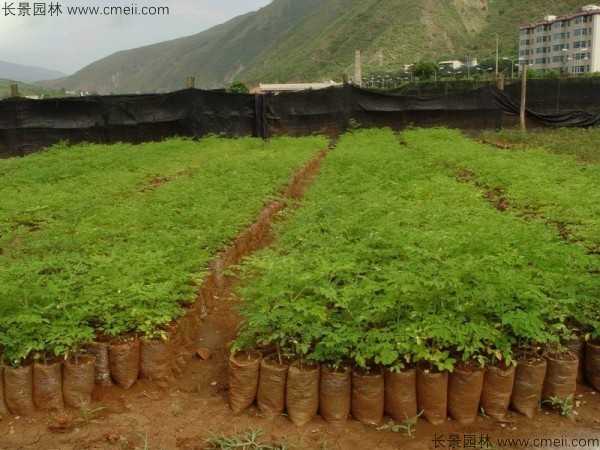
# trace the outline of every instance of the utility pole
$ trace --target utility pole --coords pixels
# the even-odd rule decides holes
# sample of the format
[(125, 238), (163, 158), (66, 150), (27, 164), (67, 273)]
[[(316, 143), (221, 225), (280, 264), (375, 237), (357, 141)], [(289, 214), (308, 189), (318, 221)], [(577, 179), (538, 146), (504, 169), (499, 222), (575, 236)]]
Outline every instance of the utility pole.
[(362, 78), (361, 61), (361, 57), (360, 50), (357, 49), (355, 53), (355, 63), (354, 82), (356, 86), (362, 87)]
[(522, 70), (521, 90), (520, 109), (520, 128), (522, 132), (526, 131), (525, 119), (526, 99), (526, 89), (527, 71), (526, 67), (527, 67), (526, 61), (523, 61)]
[(496, 35), (496, 52), (495, 71), (496, 79), (498, 78), (499, 62), (499, 37), (497, 33)]

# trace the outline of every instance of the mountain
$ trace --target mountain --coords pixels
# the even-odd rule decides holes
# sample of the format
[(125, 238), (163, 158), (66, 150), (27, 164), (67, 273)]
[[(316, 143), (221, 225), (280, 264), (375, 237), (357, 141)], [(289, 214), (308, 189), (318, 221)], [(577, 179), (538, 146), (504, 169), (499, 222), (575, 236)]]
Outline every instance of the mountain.
[(38, 82), (36, 81), (44, 80), (66, 76), (67, 75), (61, 72), (40, 67), (28, 66), (2, 61), (0, 61), (0, 78), (5, 79), (28, 83)]
[(500, 56), (516, 58), (519, 26), (524, 23), (538, 21), (546, 14), (567, 14), (582, 6), (581, 0), (434, 0), (274, 0), (267, 6), (195, 35), (116, 53), (91, 64), (69, 77), (49, 82), (44, 85), (71, 90), (96, 91), (102, 93), (163, 92), (184, 88), (186, 76), (195, 76), (198, 88), (218, 88), (238, 79), (252, 86), (262, 82), (291, 82), (329, 80), (340, 80), (343, 73), (352, 75), (355, 50), (360, 48), (363, 61), (363, 74), (378, 71), (399, 70), (402, 66), (425, 58), (462, 60), (468, 55), (481, 59), (495, 56), (498, 35)]

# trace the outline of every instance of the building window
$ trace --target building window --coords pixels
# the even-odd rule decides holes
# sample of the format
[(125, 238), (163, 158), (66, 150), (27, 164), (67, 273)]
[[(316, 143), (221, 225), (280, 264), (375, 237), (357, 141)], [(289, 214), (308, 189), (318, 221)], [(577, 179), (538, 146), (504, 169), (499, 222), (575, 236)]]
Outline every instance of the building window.
[(553, 38), (554, 40), (561, 39), (565, 39), (566, 35), (566, 33), (565, 32), (561, 32), (559, 33), (554, 33)]
[(580, 29), (576, 29), (573, 34), (573, 36), (578, 36), (587, 35), (587, 30), (586, 28), (582, 28)]
[[(573, 43), (573, 47), (574, 49), (579, 48), (585, 48), (586, 46), (586, 41), (577, 41)], [(589, 42), (591, 42), (590, 40)]]

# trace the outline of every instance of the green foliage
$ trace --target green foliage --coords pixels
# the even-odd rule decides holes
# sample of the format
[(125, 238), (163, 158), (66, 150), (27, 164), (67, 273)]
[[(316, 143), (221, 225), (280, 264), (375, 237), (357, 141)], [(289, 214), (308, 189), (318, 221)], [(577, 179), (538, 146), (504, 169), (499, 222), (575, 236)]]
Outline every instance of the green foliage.
[(32, 356), (37, 352), (44, 350), (43, 327), (48, 325), (49, 321), (39, 312), (33, 309), (16, 311), (10, 315), (5, 315), (0, 318), (0, 340), (2, 347), (2, 354), (0, 358), (5, 360), (12, 366), (19, 366), (23, 361)]
[(92, 409), (82, 401), (80, 403), (80, 410), (82, 415), (81, 419), (77, 419), (77, 422), (81, 422), (86, 425), (90, 425), (90, 424), (99, 422), (95, 418), (98, 413), (106, 409), (106, 407), (99, 407)]
[(572, 128), (562, 127), (560, 128), (546, 129), (542, 131), (531, 131), (524, 133), (519, 130), (507, 129), (492, 133), (484, 133), (482, 136), (483, 140), (489, 140), (493, 142), (514, 146), (518, 149), (528, 149), (542, 148), (553, 153), (574, 155), (580, 161), (599, 164), (600, 162), (600, 127), (580, 128)]
[(433, 77), (436, 72), (440, 70), (440, 69), (437, 63), (432, 61), (427, 61), (423, 60), (413, 65), (412, 70), (412, 74), (420, 79), (424, 80)]
[(559, 78), (560, 74), (558, 72), (551, 70), (552, 71), (542, 72), (538, 71), (534, 69), (527, 69), (527, 77), (531, 79), (555, 79)]
[(356, 119), (352, 118), (348, 120), (347, 130), (348, 129), (349, 131), (356, 130), (357, 130), (361, 128), (361, 125)]
[(408, 437), (412, 436), (416, 427), (417, 421), (420, 416), (425, 412), (422, 409), (416, 416), (410, 417), (405, 413), (406, 420), (402, 423), (398, 424), (391, 420), (386, 424), (378, 429), (389, 430), (395, 432), (399, 432), (400, 430), (404, 430), (404, 435)]
[(70, 96), (59, 90), (47, 89), (34, 85), (26, 83), (3, 79), (0, 78), (0, 99), (8, 98), (12, 96), (11, 91), (11, 84), (18, 84), (19, 93), (19, 97), (36, 96), (40, 98), (57, 98)]
[(208, 445), (206, 448), (215, 448), (229, 450), (237, 449), (258, 450), (284, 450), (289, 448), (287, 444), (275, 445), (265, 444), (260, 442), (260, 437), (262, 434), (262, 430), (258, 429), (246, 431), (240, 435), (234, 430), (233, 436), (226, 436), (223, 432), (221, 435), (217, 435), (211, 431), (209, 431), (209, 438), (205, 439), (204, 443)]
[(566, 398), (561, 398), (557, 396), (550, 397), (548, 400), (545, 400), (540, 403), (549, 403), (551, 407), (555, 410), (562, 416), (566, 418), (571, 418), (573, 414), (574, 403), (573, 400), (573, 394), (569, 394)]
[(600, 78), (600, 72), (598, 71), (594, 72), (587, 72), (582, 75), (584, 76), (582, 77), (590, 79), (589, 78), (595, 79)]
[(58, 356), (76, 355), (80, 347), (94, 339), (96, 330), (112, 337), (133, 331), (149, 338), (164, 338), (164, 326), (184, 313), (182, 306), (195, 300), (197, 286), (202, 283), (209, 260), (229, 245), (240, 231), (254, 219), (266, 201), (282, 191), (296, 169), (327, 144), (325, 137), (279, 138), (266, 141), (251, 138), (225, 139), (211, 137), (197, 141), (178, 139), (139, 145), (58, 145), (42, 153), (0, 161), (0, 301), (0, 348), (5, 359), (16, 365), (29, 357), (43, 357), (46, 353)]
[(241, 81), (236, 81), (229, 84), (226, 88), (226, 92), (231, 93), (249, 93), (249, 90), (245, 83)]
[[(594, 200), (598, 195), (596, 167), (583, 169), (575, 159), (545, 152), (503, 152), (470, 140), (453, 130), (439, 129), (405, 131), (399, 138), (389, 130), (366, 130), (345, 134), (326, 159), (316, 182), (309, 189), (301, 206), (289, 220), (276, 225), (276, 244), (250, 258), (242, 268), (243, 279), (241, 312), (243, 321), (235, 347), (250, 349), (257, 345), (275, 345), (286, 353), (336, 365), (347, 361), (366, 369), (380, 364), (398, 371), (411, 361), (428, 365), (431, 369), (451, 370), (458, 359), (484, 365), (501, 360), (512, 364), (513, 347), (532, 348), (555, 342), (571, 334), (573, 319), (597, 332), (598, 291), (597, 256), (587, 253), (585, 243), (598, 238)], [(524, 207), (536, 201), (539, 218), (525, 219), (519, 211), (501, 211), (491, 203), (486, 189), (499, 187), (513, 206), (525, 192)], [(542, 220), (546, 213), (554, 220), (581, 213), (582, 225), (576, 240), (564, 240), (552, 221)], [(461, 178), (462, 170), (471, 175), (472, 183)]]
[[(404, 133), (404, 139), (422, 152), (432, 164), (444, 169), (448, 175), (470, 174), (471, 182), (480, 187), (483, 195), (488, 195), (491, 189), (497, 190), (510, 205), (509, 212), (527, 222), (531, 230), (542, 227), (549, 228), (554, 235), (553, 255), (563, 254), (563, 258), (570, 263), (571, 270), (565, 272), (560, 259), (544, 254), (541, 249), (532, 256), (544, 264), (545, 270), (535, 272), (535, 280), (547, 280), (548, 288), (540, 296), (530, 291), (528, 302), (532, 305), (544, 300), (548, 291), (560, 301), (561, 308), (554, 308), (552, 304), (545, 306), (547, 313), (555, 323), (551, 331), (555, 337), (568, 332), (559, 325), (566, 320), (564, 315), (573, 317), (581, 324), (587, 324), (592, 330), (598, 330), (596, 309), (598, 294), (597, 253), (600, 248), (600, 204), (596, 201), (598, 188), (597, 179), (600, 174), (599, 164), (581, 164), (574, 158), (561, 152), (572, 153), (566, 147), (573, 144), (566, 136), (579, 139), (595, 134), (597, 130), (551, 132), (547, 135), (539, 133), (524, 138), (547, 142), (554, 148), (556, 155), (537, 149), (523, 151), (501, 151), (475, 143), (469, 143), (457, 132), (439, 129), (427, 132), (427, 137), (445, 145), (435, 146), (435, 152), (419, 142), (421, 132)], [(519, 331), (521, 338), (535, 340), (536, 327), (530, 321), (526, 312), (519, 310), (507, 311), (506, 322)], [(518, 287), (523, 292), (529, 291), (528, 283)], [(549, 287), (561, 278), (565, 280), (558, 286)], [(554, 275), (559, 271), (563, 271), (559, 279)], [(538, 304), (537, 308), (543, 308), (544, 304)]]

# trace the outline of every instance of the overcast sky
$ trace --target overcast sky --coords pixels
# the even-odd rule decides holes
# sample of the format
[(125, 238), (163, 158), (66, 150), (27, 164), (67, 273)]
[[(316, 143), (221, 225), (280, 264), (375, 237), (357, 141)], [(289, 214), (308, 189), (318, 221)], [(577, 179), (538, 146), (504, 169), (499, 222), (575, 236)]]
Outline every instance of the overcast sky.
[[(108, 0), (101, 1), (95, 0), (0, 0), (0, 60), (24, 65), (39, 66), (71, 74), (92, 62), (118, 51), (194, 34), (226, 21), (238, 15), (257, 10), (269, 4), (271, 0)], [(139, 15), (69, 15), (67, 8), (78, 7), (99, 6), (101, 13), (107, 6), (130, 7), (132, 11), (137, 11)], [(142, 8), (159, 7), (168, 7), (168, 15), (141, 15)], [(50, 14), (51, 4), (60, 6), (60, 13)], [(29, 12), (29, 16), (19, 14), (19, 7), (23, 3), (31, 9), (24, 8), (21, 13)], [(45, 7), (38, 10), (34, 16), (34, 3)]]

